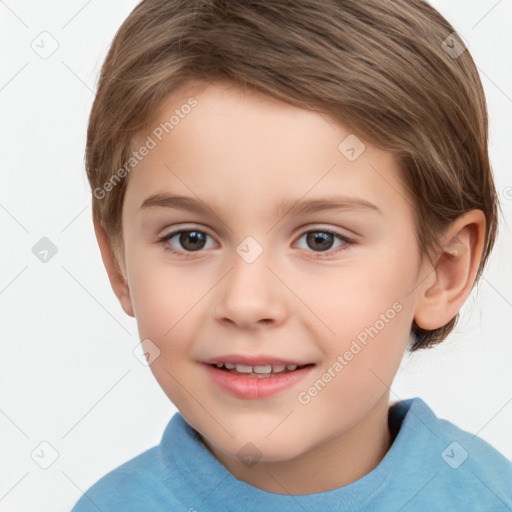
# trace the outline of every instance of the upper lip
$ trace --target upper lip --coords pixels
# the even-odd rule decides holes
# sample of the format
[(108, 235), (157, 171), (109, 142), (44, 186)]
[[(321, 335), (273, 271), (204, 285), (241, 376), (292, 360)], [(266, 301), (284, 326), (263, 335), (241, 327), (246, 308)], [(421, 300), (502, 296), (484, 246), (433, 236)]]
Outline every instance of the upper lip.
[(259, 366), (285, 364), (287, 365), (292, 364), (299, 366), (303, 366), (312, 363), (306, 362), (302, 362), (291, 359), (286, 359), (270, 355), (255, 355), (233, 354), (229, 354), (216, 356), (203, 362), (207, 364), (226, 363), (240, 364), (250, 366)]

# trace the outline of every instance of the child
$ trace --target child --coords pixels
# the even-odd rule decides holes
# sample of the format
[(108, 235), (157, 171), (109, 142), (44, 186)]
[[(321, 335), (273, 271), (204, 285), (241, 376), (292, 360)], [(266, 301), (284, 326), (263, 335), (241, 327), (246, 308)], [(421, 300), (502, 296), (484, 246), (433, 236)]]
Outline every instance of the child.
[(497, 200), (488, 157), (486, 102), (475, 64), (451, 25), (423, 0), (268, 0), (143, 1), (136, 7), (117, 33), (103, 67), (88, 129), (86, 163), (92, 193), (95, 231), (111, 285), (125, 312), (136, 318), (142, 347), (155, 378), (179, 412), (172, 417), (159, 444), (105, 475), (80, 498), (73, 511), (413, 511), (512, 511), (512, 463), (487, 442), (436, 416), (421, 397), (390, 403), (390, 388), (404, 352), (430, 348), (446, 339), (490, 254), (496, 236)]

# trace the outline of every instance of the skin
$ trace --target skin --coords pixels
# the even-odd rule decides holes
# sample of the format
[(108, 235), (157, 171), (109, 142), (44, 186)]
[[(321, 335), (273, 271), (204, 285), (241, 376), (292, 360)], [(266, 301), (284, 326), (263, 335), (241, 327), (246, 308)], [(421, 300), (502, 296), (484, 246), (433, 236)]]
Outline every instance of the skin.
[[(467, 212), (450, 225), (441, 238), (442, 246), (432, 263), (421, 255), (415, 236), (414, 211), (399, 180), (393, 155), (369, 145), (355, 161), (349, 161), (337, 148), (351, 131), (326, 115), (298, 108), (256, 92), (244, 91), (227, 82), (193, 83), (168, 98), (155, 113), (149, 127), (159, 126), (193, 95), (199, 104), (130, 172), (122, 214), (124, 256), (119, 273), (105, 233), (96, 221), (95, 230), (111, 284), (126, 314), (136, 317), (140, 339), (150, 339), (161, 351), (150, 367), (160, 385), (188, 423), (198, 431), (208, 449), (236, 478), (273, 493), (306, 494), (328, 491), (352, 483), (377, 467), (393, 442), (387, 423), (390, 388), (405, 350), (413, 320), (430, 330), (446, 324), (458, 311), (471, 291), (483, 248), (485, 218), (480, 210)], [(226, 353), (268, 354), (316, 364), (312, 374), (296, 385), (265, 399), (240, 399), (214, 386), (200, 361)], [(351, 345), (352, 341), (398, 302), (401, 309), (308, 404), (298, 403), (297, 394), (308, 389)], [(336, 193), (363, 199), (379, 207), (382, 215), (368, 208), (341, 209), (304, 214), (277, 215), (276, 208), (281, 199), (326, 198)], [(165, 192), (199, 198), (211, 207), (209, 216), (160, 206), (139, 210), (148, 195)], [(246, 236), (252, 236), (264, 250), (250, 265), (235, 251)], [(186, 237), (184, 247), (178, 236), (164, 242), (158, 240), (173, 231), (184, 228), (207, 234), (203, 248)], [(350, 243), (329, 237), (326, 251), (303, 235), (312, 231), (325, 233), (326, 227), (354, 241)], [(236, 454), (250, 441), (258, 449), (259, 461), (249, 467)], [(137, 134), (133, 147), (143, 145), (150, 131)]]

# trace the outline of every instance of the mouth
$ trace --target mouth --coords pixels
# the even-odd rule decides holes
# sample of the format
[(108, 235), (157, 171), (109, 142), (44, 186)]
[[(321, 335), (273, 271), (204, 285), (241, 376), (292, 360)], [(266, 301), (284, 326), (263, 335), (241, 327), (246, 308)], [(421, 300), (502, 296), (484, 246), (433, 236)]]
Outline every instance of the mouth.
[(255, 366), (242, 364), (228, 363), (221, 363), (216, 363), (210, 364), (211, 367), (231, 374), (245, 376), (245, 377), (262, 378), (268, 378), (293, 372), (315, 365), (312, 363), (304, 365), (292, 364), (278, 364), (256, 365)]
[(253, 366), (249, 365), (225, 362), (209, 363), (204, 364), (211, 382), (216, 385), (218, 389), (240, 399), (262, 399), (281, 394), (296, 387), (306, 376), (310, 375), (316, 365), (312, 363), (303, 365), (279, 363)]

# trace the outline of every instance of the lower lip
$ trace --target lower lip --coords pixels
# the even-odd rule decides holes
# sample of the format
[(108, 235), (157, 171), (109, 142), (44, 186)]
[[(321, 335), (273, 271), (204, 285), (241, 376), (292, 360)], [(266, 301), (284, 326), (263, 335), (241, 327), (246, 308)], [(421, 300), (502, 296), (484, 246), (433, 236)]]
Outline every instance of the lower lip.
[(213, 365), (206, 364), (207, 370), (213, 382), (225, 391), (239, 398), (250, 399), (255, 399), (264, 398), (291, 387), (296, 384), (312, 371), (314, 365), (309, 366), (293, 371), (275, 374), (269, 377), (251, 377), (240, 374), (235, 374), (219, 369)]

